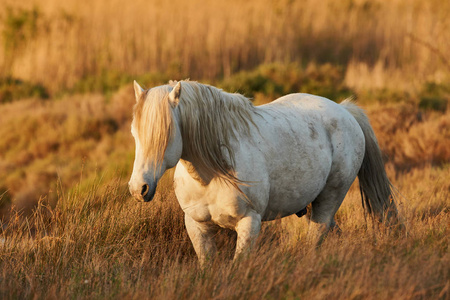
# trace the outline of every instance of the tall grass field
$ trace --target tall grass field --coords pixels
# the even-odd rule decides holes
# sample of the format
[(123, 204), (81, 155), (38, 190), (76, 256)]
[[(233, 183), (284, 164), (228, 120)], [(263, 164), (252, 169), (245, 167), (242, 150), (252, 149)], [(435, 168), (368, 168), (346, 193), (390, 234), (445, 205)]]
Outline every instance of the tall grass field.
[[(450, 2), (434, 0), (256, 1), (175, 0), (171, 1), (109, 1), (0, 0), (0, 299), (450, 299), (450, 29)], [(303, 92), (324, 96), (338, 102), (353, 95), (366, 111), (379, 141), (388, 175), (398, 192), (399, 212), (406, 231), (400, 234), (378, 226), (364, 212), (356, 179), (335, 218), (343, 233), (330, 233), (319, 248), (307, 242), (308, 218), (293, 216), (264, 223), (254, 251), (233, 262), (236, 233), (225, 230), (216, 236), (220, 253), (201, 269), (184, 225), (184, 217), (173, 191), (171, 169), (160, 181), (154, 201), (140, 204), (129, 196), (127, 183), (133, 167), (134, 143), (130, 130), (134, 100), (133, 79), (147, 88), (186, 78), (215, 85), (227, 91), (244, 93), (256, 105), (262, 105), (288, 93)]]

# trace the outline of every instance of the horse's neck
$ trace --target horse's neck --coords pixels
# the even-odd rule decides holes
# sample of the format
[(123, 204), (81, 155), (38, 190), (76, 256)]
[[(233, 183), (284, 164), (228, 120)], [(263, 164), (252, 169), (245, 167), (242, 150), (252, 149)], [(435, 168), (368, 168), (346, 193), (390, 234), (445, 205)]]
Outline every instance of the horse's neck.
[[(220, 118), (216, 121), (221, 123), (206, 122), (201, 126), (190, 126), (182, 122), (180, 130), (183, 140), (183, 152), (181, 157), (181, 161), (191, 177), (205, 185), (209, 184), (213, 178), (218, 177), (229, 181), (235, 184), (236, 180), (233, 174), (234, 160), (236, 149), (239, 149), (238, 144), (251, 137), (250, 133), (256, 125), (252, 119), (253, 110), (242, 112), (242, 115), (236, 114), (232, 114), (228, 117), (237, 119), (228, 121)], [(207, 126), (217, 126), (214, 131), (207, 134), (212, 134), (209, 140), (204, 139), (203, 132), (200, 132)], [(223, 133), (223, 140), (211, 141), (218, 137)], [(194, 133), (198, 134), (191, 137), (188, 133)], [(182, 130), (189, 130), (187, 133)], [(188, 144), (197, 142), (198, 144)]]

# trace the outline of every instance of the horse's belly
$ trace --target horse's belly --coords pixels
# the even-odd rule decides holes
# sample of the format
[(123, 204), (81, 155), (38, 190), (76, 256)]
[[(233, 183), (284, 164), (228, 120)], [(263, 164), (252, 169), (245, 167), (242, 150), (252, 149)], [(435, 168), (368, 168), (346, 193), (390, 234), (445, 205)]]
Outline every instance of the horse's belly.
[[(279, 217), (287, 216), (298, 212), (303, 209), (316, 198), (323, 189), (326, 184), (332, 165), (332, 155), (330, 146), (324, 147), (320, 147), (312, 142), (307, 146), (299, 146), (296, 151), (287, 151), (283, 153), (278, 153), (278, 158), (273, 164), (270, 174), (270, 184), (269, 201), (263, 219), (270, 220)], [(326, 140), (322, 142), (326, 145)]]
[(271, 182), (271, 186), (268, 206), (263, 217), (264, 220), (271, 220), (278, 217), (288, 216), (296, 213), (303, 209), (316, 198), (323, 189), (326, 183), (327, 176), (323, 176), (320, 172), (314, 174), (312, 169), (301, 174), (298, 172), (292, 172), (282, 175), (284, 180), (274, 180)]

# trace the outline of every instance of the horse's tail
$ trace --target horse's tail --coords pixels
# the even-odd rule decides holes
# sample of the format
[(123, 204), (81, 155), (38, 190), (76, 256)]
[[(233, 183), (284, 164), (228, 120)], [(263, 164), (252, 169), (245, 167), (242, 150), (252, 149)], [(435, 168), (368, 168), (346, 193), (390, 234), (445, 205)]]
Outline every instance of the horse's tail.
[(395, 189), (389, 180), (386, 173), (384, 166), (380, 149), (376, 137), (365, 112), (350, 100), (345, 100), (340, 104), (350, 112), (357, 121), (363, 132), (365, 140), (365, 152), (362, 164), (358, 175), (363, 207), (371, 216), (379, 220), (380, 222), (393, 227), (399, 223), (397, 207), (395, 201)]

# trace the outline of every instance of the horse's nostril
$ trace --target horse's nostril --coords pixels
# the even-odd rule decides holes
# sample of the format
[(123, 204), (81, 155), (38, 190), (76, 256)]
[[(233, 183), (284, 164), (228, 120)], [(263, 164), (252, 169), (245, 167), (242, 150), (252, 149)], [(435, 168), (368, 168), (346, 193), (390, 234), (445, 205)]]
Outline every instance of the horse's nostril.
[(144, 196), (148, 193), (149, 189), (149, 188), (148, 184), (146, 184), (142, 186), (141, 195)]

